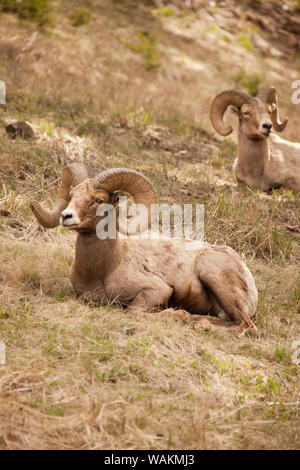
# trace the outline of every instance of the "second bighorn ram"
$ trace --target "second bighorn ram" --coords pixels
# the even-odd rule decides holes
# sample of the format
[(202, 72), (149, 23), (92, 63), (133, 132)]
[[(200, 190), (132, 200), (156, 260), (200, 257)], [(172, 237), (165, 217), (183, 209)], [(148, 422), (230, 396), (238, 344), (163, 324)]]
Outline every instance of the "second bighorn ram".
[(234, 130), (223, 122), (223, 115), (231, 104), (239, 119), (238, 144), (238, 155), (233, 164), (233, 170), (235, 178), (238, 183), (245, 183), (251, 187), (265, 191), (282, 186), (300, 193), (300, 144), (284, 140), (277, 135), (271, 134), (272, 128), (277, 132), (281, 132), (286, 128), (287, 118), (281, 123), (278, 116), (278, 107), (275, 87), (266, 86), (259, 91), (255, 97), (247, 93), (235, 90), (225, 91), (216, 96), (211, 107), (211, 121), (216, 131), (224, 136), (229, 135)]
[[(121, 237), (101, 239), (97, 237), (96, 228), (101, 219), (98, 215), (100, 206), (105, 203), (117, 204), (117, 191), (125, 191), (133, 197), (136, 203), (142, 203), (146, 206), (149, 220), (151, 205), (157, 203), (156, 191), (150, 181), (139, 173), (133, 170), (119, 168), (106, 170), (90, 178), (85, 166), (78, 163), (71, 163), (64, 168), (53, 211), (44, 210), (37, 201), (31, 201), (31, 207), (39, 223), (45, 227), (50, 228), (61, 224), (65, 227), (76, 231), (77, 235), (75, 260), (71, 269), (71, 281), (76, 292), (99, 302), (103, 302), (116, 300), (133, 311), (145, 311), (167, 306), (182, 308), (193, 314), (207, 314), (195, 321), (195, 328), (225, 327), (230, 330), (243, 332), (248, 329), (255, 333), (256, 329), (250, 318), (255, 314), (257, 303), (257, 290), (251, 273), (238, 254), (229, 247), (212, 245), (198, 241), (173, 239), (166, 240), (141, 237)], [(230, 322), (216, 317), (223, 311), (229, 316)]]

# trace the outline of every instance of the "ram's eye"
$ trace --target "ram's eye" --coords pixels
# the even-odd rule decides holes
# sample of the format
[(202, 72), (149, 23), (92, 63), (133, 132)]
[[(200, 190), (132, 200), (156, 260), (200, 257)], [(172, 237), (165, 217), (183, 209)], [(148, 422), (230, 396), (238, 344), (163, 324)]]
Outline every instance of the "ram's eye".
[(97, 198), (92, 202), (94, 203), (98, 203), (99, 204), (103, 203), (103, 199), (99, 198)]
[(250, 115), (250, 112), (248, 111), (244, 111), (243, 113), (245, 116)]

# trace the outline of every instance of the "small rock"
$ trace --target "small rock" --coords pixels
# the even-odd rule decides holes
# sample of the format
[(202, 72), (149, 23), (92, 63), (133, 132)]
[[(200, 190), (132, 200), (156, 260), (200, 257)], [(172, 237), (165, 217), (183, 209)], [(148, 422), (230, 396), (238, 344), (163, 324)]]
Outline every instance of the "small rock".
[(160, 143), (160, 137), (159, 132), (158, 132), (154, 129), (150, 127), (143, 132), (143, 136), (146, 137), (150, 138), (153, 141), (158, 143), (159, 141)]
[(34, 137), (34, 132), (30, 125), (23, 121), (17, 121), (16, 123), (10, 124), (5, 127), (6, 132), (7, 132), (12, 139), (16, 139), (14, 138), (19, 137), (26, 139), (30, 139)]
[(7, 217), (10, 215), (10, 211), (9, 211), (5, 209), (0, 209), (0, 216)]

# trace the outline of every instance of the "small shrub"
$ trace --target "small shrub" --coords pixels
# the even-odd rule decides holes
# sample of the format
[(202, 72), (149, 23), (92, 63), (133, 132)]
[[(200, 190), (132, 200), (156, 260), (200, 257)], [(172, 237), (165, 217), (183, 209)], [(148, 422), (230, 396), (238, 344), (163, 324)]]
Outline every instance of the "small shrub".
[(283, 232), (284, 231), (280, 232), (278, 230), (274, 229), (272, 231), (272, 237), (270, 241), (271, 255), (274, 258), (279, 262), (280, 259), (289, 259), (292, 249), (292, 238), (287, 233)]
[(160, 64), (161, 55), (157, 48), (157, 42), (155, 38), (148, 33), (140, 32), (138, 36), (140, 41), (139, 44), (129, 44), (128, 47), (135, 52), (141, 54), (144, 58), (144, 66), (146, 70), (152, 70), (160, 67), (161, 63)]
[(40, 126), (41, 130), (46, 133), (50, 136), (53, 136), (54, 132), (53, 125), (49, 122), (45, 120), (43, 120)]
[(262, 79), (260, 75), (259, 74), (255, 74), (247, 75), (244, 71), (240, 71), (232, 74), (230, 77), (231, 78), (238, 83), (239, 83), (244, 86), (251, 95), (254, 96), (257, 94), (259, 86), (260, 86)]
[(64, 404), (60, 404), (58, 405), (51, 405), (46, 409), (47, 413), (51, 416), (57, 416), (59, 417), (64, 416), (65, 412), (65, 409)]
[(239, 41), (242, 43), (246, 50), (250, 52), (253, 51), (253, 46), (251, 40), (248, 36), (243, 33), (240, 33), (238, 37)]
[(278, 345), (276, 345), (275, 354), (275, 358), (280, 362), (284, 361), (285, 360), (289, 362), (291, 361), (291, 354), (284, 348), (280, 349)]
[(170, 8), (166, 8), (167, 7), (163, 8), (160, 8), (155, 10), (157, 14), (169, 17), (173, 15), (174, 13), (172, 9)]
[(0, 11), (16, 14), (19, 18), (23, 20), (27, 20), (36, 22), (40, 26), (49, 25), (53, 23), (53, 18), (51, 14), (53, 10), (50, 0), (0, 0)]
[(64, 291), (59, 291), (56, 296), (56, 300), (59, 302), (63, 302), (67, 299), (68, 293)]
[(146, 428), (147, 424), (147, 419), (145, 417), (141, 416), (137, 416), (135, 419), (135, 422), (138, 428), (142, 430)]
[(28, 285), (31, 289), (36, 290), (40, 289), (41, 285), (41, 279), (39, 273), (32, 272), (28, 271), (25, 271), (22, 276), (21, 278), (21, 282), (22, 281)]
[(90, 23), (94, 16), (94, 14), (90, 11), (86, 9), (82, 8), (77, 8), (70, 16), (71, 25), (75, 27), (85, 25)]

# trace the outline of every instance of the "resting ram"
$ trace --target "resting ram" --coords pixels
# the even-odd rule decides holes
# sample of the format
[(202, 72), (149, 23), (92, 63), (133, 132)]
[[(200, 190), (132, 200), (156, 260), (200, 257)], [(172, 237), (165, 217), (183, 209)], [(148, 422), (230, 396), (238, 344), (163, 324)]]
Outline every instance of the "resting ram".
[(225, 91), (216, 96), (212, 104), (210, 113), (211, 121), (216, 131), (225, 137), (233, 131), (232, 127), (224, 123), (223, 118), (227, 108), (232, 104), (233, 110), (238, 115), (239, 121), (238, 146), (238, 155), (233, 164), (233, 170), (235, 178), (238, 183), (245, 183), (249, 186), (264, 191), (283, 186), (296, 192), (300, 192), (300, 144), (284, 140), (277, 135), (271, 133), (272, 129), (281, 133), (285, 128), (288, 120), (279, 121), (276, 88), (267, 86), (259, 91), (255, 98), (247, 93), (235, 90)]
[[(71, 163), (64, 168), (53, 211), (44, 210), (37, 201), (31, 201), (31, 207), (39, 223), (46, 228), (56, 227), (59, 223), (68, 228), (77, 232), (76, 253), (70, 276), (75, 291), (98, 302), (116, 301), (132, 311), (146, 311), (164, 307), (181, 308), (192, 314), (205, 314), (205, 317), (198, 317), (194, 324), (194, 328), (205, 328), (224, 327), (230, 330), (243, 332), (249, 330), (255, 333), (256, 329), (250, 318), (255, 314), (257, 303), (257, 291), (252, 275), (238, 254), (231, 247), (221, 246), (213, 246), (199, 241), (172, 239), (146, 239), (145, 235), (100, 239), (96, 233), (96, 228), (101, 219), (98, 215), (100, 206), (105, 203), (116, 205), (120, 191), (125, 191), (131, 195), (136, 203), (143, 203), (147, 209), (147, 229), (150, 218), (151, 205), (157, 203), (156, 191), (148, 179), (136, 171), (122, 168), (110, 169), (90, 177), (85, 166), (79, 163)], [(218, 317), (225, 314), (229, 317), (230, 322)]]

